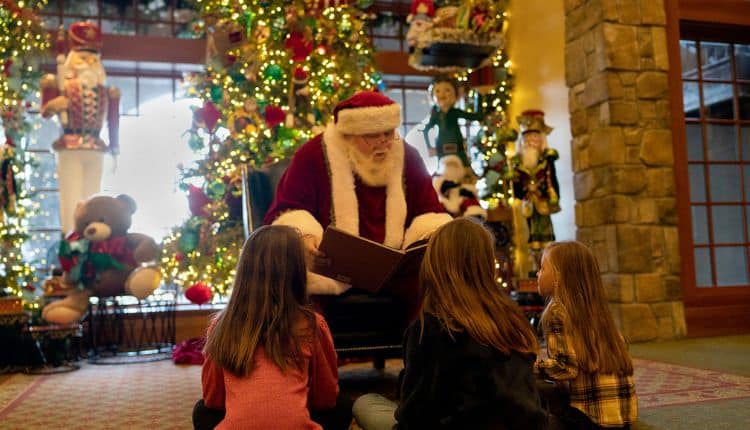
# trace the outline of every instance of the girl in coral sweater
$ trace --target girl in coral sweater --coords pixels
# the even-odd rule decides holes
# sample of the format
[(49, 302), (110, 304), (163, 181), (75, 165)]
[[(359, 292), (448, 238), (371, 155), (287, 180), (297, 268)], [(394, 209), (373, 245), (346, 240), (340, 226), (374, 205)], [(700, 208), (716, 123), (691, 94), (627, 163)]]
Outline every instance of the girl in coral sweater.
[(306, 270), (304, 249), (298, 230), (285, 226), (265, 226), (256, 230), (245, 243), (238, 262), (232, 293), (226, 308), (216, 316), (209, 328), (204, 352), (206, 357), (202, 370), (203, 399), (194, 408), (193, 420), (196, 428), (239, 429), (301, 429), (348, 428), (351, 418), (351, 404), (337, 403), (338, 389), (337, 359), (329, 329), (323, 317), (313, 311), (306, 294)]

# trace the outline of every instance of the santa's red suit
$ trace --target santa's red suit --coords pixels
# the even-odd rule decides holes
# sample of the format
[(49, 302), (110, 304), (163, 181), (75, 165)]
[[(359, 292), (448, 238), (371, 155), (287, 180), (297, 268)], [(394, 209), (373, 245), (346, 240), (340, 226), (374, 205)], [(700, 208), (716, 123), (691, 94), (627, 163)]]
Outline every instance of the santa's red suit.
[(417, 240), (424, 238), (438, 226), (450, 220), (438, 200), (429, 175), (416, 149), (399, 140), (392, 149), (396, 158), (396, 164), (392, 181), (386, 187), (374, 187), (364, 184), (360, 178), (353, 174), (344, 145), (350, 144), (330, 125), (324, 133), (317, 136), (300, 148), (293, 158), (289, 167), (280, 180), (275, 198), (265, 218), (265, 223), (283, 224), (295, 226), (305, 234), (311, 234), (320, 238), (324, 229), (331, 224), (346, 231), (395, 248), (402, 248)]

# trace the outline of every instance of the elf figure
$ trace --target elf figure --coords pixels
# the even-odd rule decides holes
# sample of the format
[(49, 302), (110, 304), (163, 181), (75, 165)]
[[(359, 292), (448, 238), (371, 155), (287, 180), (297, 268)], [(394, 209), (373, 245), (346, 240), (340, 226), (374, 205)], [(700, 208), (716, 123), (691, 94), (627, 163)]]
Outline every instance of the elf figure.
[[(455, 107), (459, 94), (459, 86), (455, 80), (445, 76), (438, 76), (433, 82), (431, 91), (435, 104), (432, 108), (429, 121), (423, 129), (423, 134), (431, 155), (437, 155), (439, 160), (448, 155), (455, 155), (459, 157), (466, 168), (471, 171), (469, 160), (467, 155), (465, 142), (458, 123), (459, 118), (470, 120), (481, 120), (483, 117), (481, 113), (470, 113)], [(430, 142), (429, 132), (434, 126), (438, 126), (438, 133), (435, 142)]]
[[(58, 76), (48, 75), (42, 79), (42, 116), (47, 117), (58, 115), (64, 134), (52, 144), (56, 154), (60, 196), (60, 214), (61, 224), (64, 234), (73, 230), (75, 204), (100, 191), (104, 153), (110, 153), (114, 158), (119, 152), (118, 130), (119, 126), (119, 107), (120, 91), (114, 87), (105, 87), (106, 75), (100, 59), (101, 33), (96, 25), (86, 22), (77, 22), (70, 26), (68, 33), (71, 50), (67, 57), (58, 56)], [(106, 117), (110, 137), (108, 146), (99, 136)]]

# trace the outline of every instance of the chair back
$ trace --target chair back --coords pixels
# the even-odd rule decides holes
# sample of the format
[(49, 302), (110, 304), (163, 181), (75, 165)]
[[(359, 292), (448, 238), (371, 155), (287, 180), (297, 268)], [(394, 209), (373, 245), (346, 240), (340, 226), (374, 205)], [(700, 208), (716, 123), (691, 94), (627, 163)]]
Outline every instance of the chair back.
[(253, 168), (247, 165), (241, 166), (242, 184), (242, 205), (243, 227), (245, 238), (247, 238), (253, 230), (263, 224), (263, 219), (270, 206), (273, 201), (278, 183), (289, 164), (290, 159), (286, 159), (260, 168)]

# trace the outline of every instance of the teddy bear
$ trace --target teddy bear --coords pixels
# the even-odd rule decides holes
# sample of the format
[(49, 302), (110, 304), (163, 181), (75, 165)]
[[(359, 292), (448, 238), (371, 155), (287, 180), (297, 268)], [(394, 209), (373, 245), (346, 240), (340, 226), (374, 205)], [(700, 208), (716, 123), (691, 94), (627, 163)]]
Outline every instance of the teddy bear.
[(448, 212), (454, 216), (476, 216), (485, 219), (487, 218), (487, 211), (481, 207), (477, 195), (476, 187), (471, 179), (473, 178), (473, 173), (467, 173), (468, 167), (464, 166), (462, 161), (457, 155), (447, 155), (440, 160), (442, 174), (438, 175), (433, 178), (433, 186), (437, 193), (440, 201)]
[(122, 194), (116, 197), (106, 196), (95, 196), (77, 204), (74, 214), (75, 228), (60, 244), (59, 259), (63, 274), (63, 282), (69, 286), (71, 292), (63, 299), (49, 303), (43, 308), (42, 317), (50, 323), (65, 324), (79, 321), (86, 311), (91, 296), (104, 297), (128, 294), (143, 300), (159, 286), (161, 275), (156, 263), (160, 250), (153, 239), (143, 234), (128, 232), (136, 206), (135, 202), (130, 196)]

